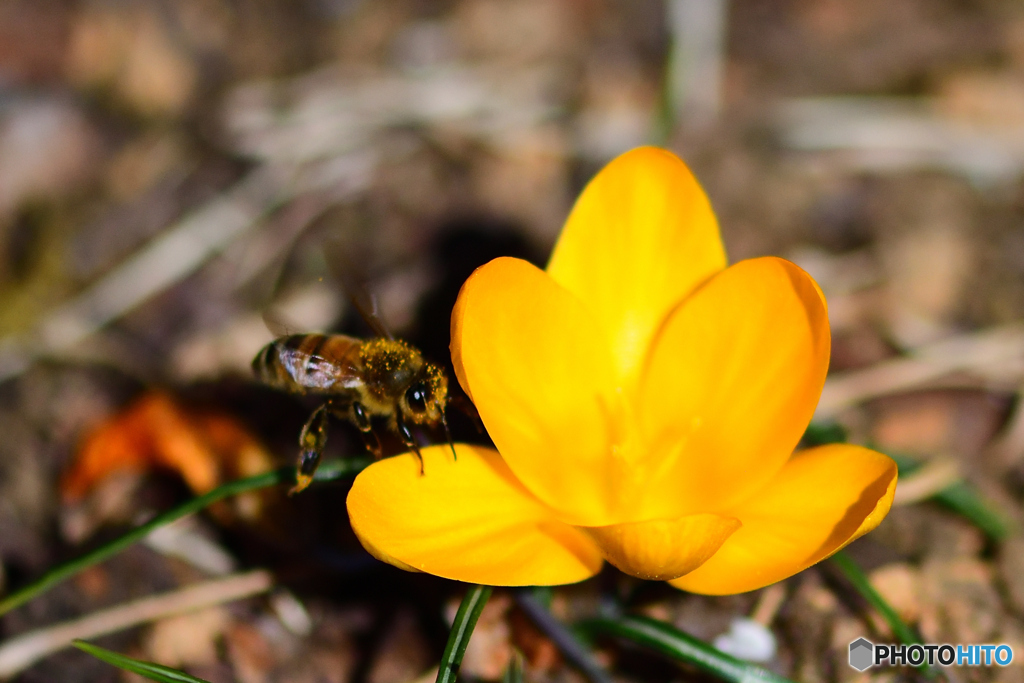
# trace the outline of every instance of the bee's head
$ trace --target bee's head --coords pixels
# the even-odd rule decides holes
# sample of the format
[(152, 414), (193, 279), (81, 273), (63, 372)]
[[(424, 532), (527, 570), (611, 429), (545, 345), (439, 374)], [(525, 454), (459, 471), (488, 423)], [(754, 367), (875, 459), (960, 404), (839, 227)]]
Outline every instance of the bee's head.
[(419, 424), (428, 424), (435, 425), (443, 420), (447, 399), (447, 379), (443, 371), (438, 367), (430, 363), (425, 362), (413, 381), (404, 392), (399, 401), (402, 413), (412, 422)]

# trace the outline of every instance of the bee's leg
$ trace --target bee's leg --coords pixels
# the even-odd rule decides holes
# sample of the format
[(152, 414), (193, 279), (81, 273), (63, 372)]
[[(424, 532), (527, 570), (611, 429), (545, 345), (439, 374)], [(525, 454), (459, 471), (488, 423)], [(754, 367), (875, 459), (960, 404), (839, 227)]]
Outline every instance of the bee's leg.
[(443, 425), (446, 437), (451, 449), (453, 456), (453, 460), (457, 462), (457, 455), (455, 450), (454, 445), (446, 418), (445, 414), (442, 410), (441, 415), (441, 421)]
[(423, 457), (420, 451), (419, 446), (405, 422), (400, 409), (396, 405), (395, 416), (395, 424), (397, 431), (405, 446), (412, 449), (419, 459), (421, 475), (425, 474)]
[(299, 440), (301, 449), (296, 474), (296, 484), (289, 492), (290, 496), (305, 489), (311, 484), (326, 444), (327, 436), (327, 423), (329, 403), (325, 403), (315, 410), (302, 428)]
[(375, 431), (371, 430), (366, 432), (361, 432), (366, 447), (374, 456), (376, 460), (380, 460), (383, 456), (383, 448), (379, 437)]
[(351, 405), (351, 420), (361, 432), (366, 447), (374, 456), (378, 461), (382, 456), (382, 448), (378, 435), (373, 431), (371, 419), (362, 404), (357, 401), (353, 401)]

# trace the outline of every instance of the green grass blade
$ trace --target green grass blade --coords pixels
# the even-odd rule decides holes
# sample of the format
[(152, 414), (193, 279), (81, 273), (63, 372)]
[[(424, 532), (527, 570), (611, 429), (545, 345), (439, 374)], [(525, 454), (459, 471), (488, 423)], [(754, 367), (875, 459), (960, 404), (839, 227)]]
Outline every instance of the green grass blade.
[(438, 672), (436, 683), (455, 683), (470, 638), (481, 613), (493, 591), (492, 587), (475, 585), (468, 590), (459, 607), (444, 650)]
[(913, 644), (921, 642), (915, 631), (904, 622), (895, 610), (875, 589), (871, 584), (868, 578), (856, 563), (844, 551), (839, 551), (832, 556), (830, 560), (868, 603), (872, 607), (876, 609), (889, 626), (895, 636), (904, 644)]
[(967, 519), (993, 540), (1000, 541), (1007, 539), (1013, 532), (1012, 525), (1005, 517), (996, 511), (978, 495), (976, 491), (964, 481), (954, 483), (938, 492), (934, 497), (936, 501)]
[[(912, 628), (902, 620), (895, 610), (877, 591), (871, 584), (868, 578), (856, 562), (843, 551), (839, 551), (830, 558), (831, 562), (853, 586), (869, 605), (875, 609), (883, 618), (896, 638), (905, 645), (919, 644), (923, 641)], [(917, 668), (931, 677), (937, 676), (937, 671), (923, 662)]]
[(514, 652), (503, 676), (502, 683), (523, 683), (523, 668), (522, 655), (518, 651)]
[(624, 616), (615, 618), (600, 618), (584, 621), (579, 627), (588, 635), (610, 635), (649, 648), (669, 657), (689, 664), (729, 683), (791, 683), (789, 680), (766, 669), (735, 658), (720, 651), (698, 639), (683, 632), (666, 623), (642, 616)]
[(132, 658), (80, 640), (75, 640), (72, 644), (77, 648), (107, 663), (124, 670), (132, 672), (159, 683), (210, 683), (204, 679), (197, 678), (175, 669), (161, 665)]
[(816, 423), (812, 422), (806, 429), (801, 441), (801, 446), (807, 448), (834, 443), (845, 443), (848, 438), (847, 430), (842, 425), (832, 422), (824, 422)]
[[(35, 581), (8, 596), (0, 601), (0, 616), (18, 607), (85, 569), (105, 560), (144, 538), (152, 531), (196, 512), (224, 498), (245, 492), (281, 484), (295, 484), (295, 467), (287, 467), (270, 472), (230, 482), (158, 515), (146, 523), (80, 557), (57, 566)], [(319, 482), (335, 480), (359, 472), (369, 464), (370, 460), (363, 458), (325, 462), (317, 471), (315, 481)]]

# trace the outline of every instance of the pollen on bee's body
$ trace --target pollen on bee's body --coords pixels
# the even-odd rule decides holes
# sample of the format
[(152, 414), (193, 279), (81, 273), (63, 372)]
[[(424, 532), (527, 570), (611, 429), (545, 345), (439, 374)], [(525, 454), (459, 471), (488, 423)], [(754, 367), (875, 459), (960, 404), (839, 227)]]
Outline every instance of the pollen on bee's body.
[(387, 366), (400, 365), (413, 355), (418, 355), (418, 351), (404, 341), (379, 338), (371, 340), (363, 343), (360, 353), (364, 360), (372, 358)]
[(377, 386), (386, 396), (403, 388), (410, 382), (413, 375), (423, 362), (419, 351), (405, 342), (389, 339), (379, 338), (364, 342), (360, 350), (360, 359), (365, 369), (368, 383)]

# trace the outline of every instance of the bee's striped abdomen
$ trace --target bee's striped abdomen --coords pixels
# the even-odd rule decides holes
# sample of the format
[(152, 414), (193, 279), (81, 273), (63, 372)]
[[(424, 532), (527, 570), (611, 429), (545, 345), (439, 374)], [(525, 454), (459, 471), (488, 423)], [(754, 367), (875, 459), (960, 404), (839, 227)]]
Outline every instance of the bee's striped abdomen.
[(253, 361), (253, 369), (258, 379), (271, 386), (300, 393), (313, 392), (331, 393), (349, 388), (351, 378), (358, 375), (358, 368), (355, 364), (358, 357), (359, 340), (342, 335), (304, 334), (281, 337), (264, 347)]

